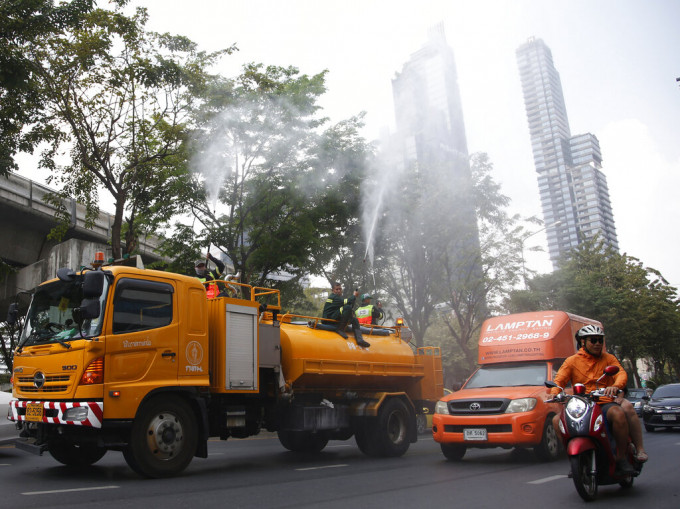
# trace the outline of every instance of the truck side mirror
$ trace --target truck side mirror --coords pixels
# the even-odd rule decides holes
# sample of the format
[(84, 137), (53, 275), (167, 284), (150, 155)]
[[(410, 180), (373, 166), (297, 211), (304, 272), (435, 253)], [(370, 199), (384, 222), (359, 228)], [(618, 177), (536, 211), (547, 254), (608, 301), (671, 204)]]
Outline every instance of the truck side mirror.
[(82, 289), (84, 299), (99, 299), (103, 291), (105, 274), (100, 271), (89, 271), (84, 274), (83, 286)]
[(72, 282), (75, 278), (76, 272), (71, 269), (67, 267), (62, 267), (57, 270), (57, 278), (62, 281), (67, 282)]
[(18, 310), (18, 303), (11, 303), (9, 307), (6, 321), (9, 326), (13, 325), (17, 322)]
[(100, 303), (98, 299), (83, 299), (81, 306), (73, 309), (72, 313), (74, 321), (81, 327), (85, 319), (94, 319), (99, 317), (100, 313)]

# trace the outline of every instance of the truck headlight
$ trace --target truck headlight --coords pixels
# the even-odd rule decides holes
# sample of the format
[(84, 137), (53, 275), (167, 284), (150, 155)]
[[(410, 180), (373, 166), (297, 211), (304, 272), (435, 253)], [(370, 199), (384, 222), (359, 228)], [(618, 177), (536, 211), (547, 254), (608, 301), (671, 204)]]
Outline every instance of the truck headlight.
[(438, 401), (435, 406), (435, 413), (438, 414), (447, 414), (448, 416), (449, 412), (447, 402), (443, 401)]
[(505, 413), (518, 413), (531, 411), (535, 407), (537, 400), (534, 398), (519, 398), (511, 401), (506, 410)]
[(67, 421), (73, 421), (78, 422), (86, 420), (88, 415), (88, 407), (73, 407), (65, 411), (63, 415), (63, 419)]

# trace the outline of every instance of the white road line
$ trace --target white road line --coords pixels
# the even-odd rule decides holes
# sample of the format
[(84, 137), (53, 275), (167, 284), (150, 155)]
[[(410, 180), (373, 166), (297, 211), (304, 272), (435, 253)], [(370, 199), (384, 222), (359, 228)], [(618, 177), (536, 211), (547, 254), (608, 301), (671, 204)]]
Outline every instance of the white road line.
[(336, 445), (331, 445), (326, 447), (325, 449), (334, 448), (352, 447), (354, 447), (353, 445), (345, 444), (338, 444)]
[(347, 464), (340, 464), (336, 465), (331, 465), (316, 467), (298, 468), (294, 470), (298, 471), (303, 471), (314, 470), (332, 468), (346, 467), (350, 465)]
[(11, 466), (11, 464), (0, 464), (0, 466)]
[(547, 477), (545, 478), (532, 481), (529, 481), (528, 484), (541, 484), (561, 479), (567, 478), (569, 476), (565, 475), (555, 475), (553, 476)]
[(93, 490), (116, 489), (120, 486), (101, 486), (99, 487), (79, 488), (56, 490), (42, 491), (28, 492), (20, 493), (23, 495), (34, 495), (51, 494), (72, 492), (89, 491)]

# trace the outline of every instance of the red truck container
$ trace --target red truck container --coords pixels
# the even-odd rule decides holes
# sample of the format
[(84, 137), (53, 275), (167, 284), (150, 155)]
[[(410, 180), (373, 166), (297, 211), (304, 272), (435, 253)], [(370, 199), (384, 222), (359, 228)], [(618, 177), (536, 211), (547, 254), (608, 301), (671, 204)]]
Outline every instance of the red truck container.
[(440, 443), (443, 454), (450, 460), (461, 460), (469, 447), (482, 448), (496, 447), (511, 448), (533, 448), (539, 458), (546, 461), (556, 458), (560, 451), (560, 445), (551, 423), (552, 417), (561, 410), (558, 405), (545, 403), (547, 392), (544, 382), (553, 378), (563, 361), (576, 352), (575, 332), (586, 324), (602, 325), (597, 321), (560, 311), (539, 311), (490, 318), (483, 323), (479, 339), (478, 368), (459, 391), (444, 397), (436, 404), (432, 428), (434, 440)]

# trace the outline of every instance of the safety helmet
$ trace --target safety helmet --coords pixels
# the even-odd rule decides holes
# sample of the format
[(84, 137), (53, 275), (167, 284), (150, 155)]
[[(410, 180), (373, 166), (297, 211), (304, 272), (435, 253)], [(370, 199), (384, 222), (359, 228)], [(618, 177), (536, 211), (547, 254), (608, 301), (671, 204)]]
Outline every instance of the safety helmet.
[(364, 293), (363, 295), (362, 293), (361, 299), (362, 301), (368, 299), (372, 299), (372, 296), (366, 293)]
[(599, 336), (604, 337), (604, 332), (602, 328), (598, 325), (588, 324), (577, 331), (575, 337), (577, 342), (577, 346), (580, 346), (582, 340), (588, 337), (593, 336)]

